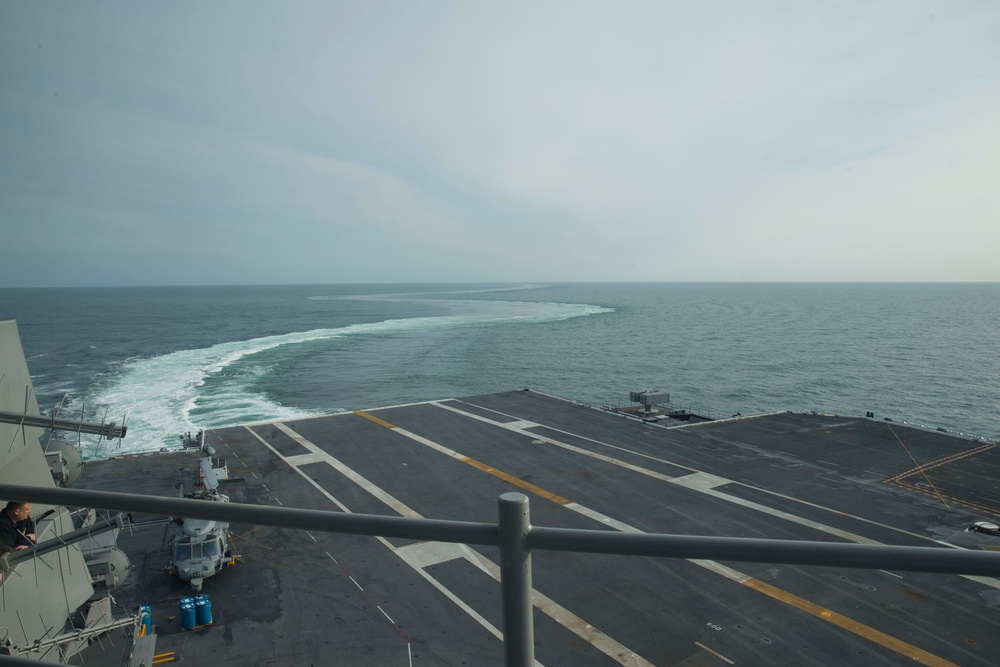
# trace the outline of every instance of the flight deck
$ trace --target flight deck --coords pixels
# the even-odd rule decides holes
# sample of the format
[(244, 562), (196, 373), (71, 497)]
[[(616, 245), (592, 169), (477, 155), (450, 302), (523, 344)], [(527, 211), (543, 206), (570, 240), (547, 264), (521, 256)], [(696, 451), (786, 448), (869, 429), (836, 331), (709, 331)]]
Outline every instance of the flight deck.
[[(977, 521), (1000, 521), (1000, 457), (995, 443), (870, 417), (777, 413), (695, 423), (642, 420), (525, 390), (213, 430), (205, 435), (230, 472), (220, 486), (232, 502), (433, 519), (497, 522), (497, 497), (512, 490), (529, 496), (532, 525), (595, 530), (1000, 550), (1000, 537), (967, 529)], [(896, 665), (912, 661), (930, 665), (990, 665), (999, 662), (993, 641), (1000, 633), (1000, 581), (986, 577), (623, 556), (534, 550), (533, 557), (535, 657), (540, 665)], [(188, 664), (243, 665), (502, 665), (499, 549), (235, 524), (229, 526), (236, 564), (205, 580), (203, 591), (212, 600), (212, 623), (183, 630), (177, 604), (192, 588), (165, 571), (177, 523), (154, 516), (136, 516), (117, 543), (132, 559), (133, 571), (116, 602), (151, 605), (157, 653)], [(77, 487), (175, 497), (181, 469), (197, 467), (197, 457), (188, 451), (90, 462)], [(130, 641), (116, 630), (72, 660), (89, 666), (126, 664)]]

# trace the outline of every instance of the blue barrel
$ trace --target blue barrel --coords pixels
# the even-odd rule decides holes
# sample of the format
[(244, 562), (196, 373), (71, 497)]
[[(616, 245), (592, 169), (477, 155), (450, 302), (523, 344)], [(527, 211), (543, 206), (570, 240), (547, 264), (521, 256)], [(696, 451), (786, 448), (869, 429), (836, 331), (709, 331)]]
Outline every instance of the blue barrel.
[(151, 609), (149, 605), (142, 604), (140, 607), (140, 622), (145, 630), (144, 634), (148, 635), (152, 634)]
[(195, 603), (195, 607), (197, 623), (199, 625), (208, 625), (212, 623), (212, 619), (211, 604), (207, 595), (205, 595), (198, 598)]
[(196, 615), (195, 606), (192, 604), (182, 604), (180, 607), (180, 613), (182, 630), (190, 630), (196, 626)]

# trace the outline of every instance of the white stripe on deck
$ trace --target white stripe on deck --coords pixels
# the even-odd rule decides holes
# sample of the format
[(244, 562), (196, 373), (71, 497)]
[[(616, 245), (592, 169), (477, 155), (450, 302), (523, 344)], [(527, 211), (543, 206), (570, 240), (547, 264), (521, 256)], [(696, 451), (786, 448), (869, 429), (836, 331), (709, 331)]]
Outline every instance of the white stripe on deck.
[[(350, 468), (334, 457), (295, 432), (285, 424), (279, 422), (274, 425), (294, 439), (305, 448), (309, 449), (315, 460), (310, 459), (310, 463), (325, 462), (366, 491), (381, 501), (402, 516), (415, 518), (420, 517), (418, 513), (357, 472)], [(290, 461), (295, 457), (282, 457), (283, 460), (298, 471), (298, 466)]]
[[(593, 509), (576, 502), (572, 501), (561, 506), (582, 516), (625, 533), (642, 533), (645, 531)], [(752, 578), (748, 575), (711, 560), (687, 559), (688, 561), (715, 573), (737, 582), (741, 583)], [(470, 458), (456, 451), (434, 442), (422, 436), (417, 436), (396, 426), (394, 431), (411, 438), (438, 451), (444, 452), (455, 458)]]
[(314, 463), (325, 462), (325, 459), (322, 453), (310, 452), (310, 453), (286, 457), (285, 460), (289, 465), (296, 466), (302, 466)]
[[(526, 430), (543, 426), (527, 420), (518, 419), (508, 422), (496, 421), (435, 400), (430, 404), (474, 420), (515, 432), (530, 438), (638, 473), (682, 486), (743, 507), (825, 533), (854, 543), (876, 545), (884, 543), (797, 515), (718, 491), (716, 487), (728, 484), (735, 484), (766, 493), (775, 497), (846, 517), (878, 528), (927, 541), (945, 547), (959, 549), (963, 547), (859, 516), (732, 480), (647, 454), (551, 427), (544, 428), (593, 443), (597, 445), (691, 471), (689, 475), (673, 477), (605, 455)], [(973, 575), (958, 575), (963, 578), (996, 589), (1000, 589), (1000, 579)], [(613, 518), (597, 519), (606, 525), (613, 525)], [(452, 456), (459, 458), (460, 454), (451, 451)], [(504, 413), (496, 412), (505, 417), (514, 417)]]
[[(462, 544), (424, 542), (397, 548), (382, 537), (376, 537), (379, 541), (498, 639), (502, 639), (502, 633), (471, 607), (424, 570), (425, 567), (459, 558), (469, 561), (499, 581), (499, 566)], [(247, 430), (341, 509), (347, 513), (351, 511), (297, 466), (292, 460), (300, 460), (309, 463), (326, 462), (369, 493), (402, 515), (412, 518), (424, 517), (369, 480), (282, 423), (274, 423), (278, 428), (308, 450), (309, 454), (285, 457), (251, 429)], [(632, 667), (653, 667), (653, 663), (648, 662), (626, 647), (537, 591), (533, 589), (532, 593), (534, 606), (623, 666)], [(461, 456), (454, 451), (396, 427), (394, 431), (456, 458)]]

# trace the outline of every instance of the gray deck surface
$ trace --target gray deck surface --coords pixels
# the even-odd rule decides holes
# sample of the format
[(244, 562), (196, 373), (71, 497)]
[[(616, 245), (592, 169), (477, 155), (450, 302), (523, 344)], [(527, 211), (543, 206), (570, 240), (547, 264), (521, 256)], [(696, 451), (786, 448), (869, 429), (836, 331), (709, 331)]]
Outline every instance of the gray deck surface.
[[(529, 495), (533, 525), (595, 529), (948, 547), (945, 542), (973, 548), (992, 548), (996, 539), (963, 530), (974, 521), (1000, 518), (1000, 459), (996, 445), (875, 419), (786, 413), (664, 428), (526, 390), (258, 426), (218, 429), (207, 436), (231, 469), (223, 490), (236, 502), (473, 521), (496, 521), (498, 495), (516, 489)], [(536, 658), (543, 665), (797, 665), (998, 664), (993, 640), (1000, 634), (1000, 582), (972, 577), (728, 562), (723, 563), (535, 551), (534, 560)], [(198, 665), (502, 665), (500, 588), (495, 578), (498, 550), (232, 525), (233, 544), (244, 560), (204, 583), (212, 604), (214, 625), (181, 632), (177, 601), (191, 589), (163, 572), (175, 526), (159, 521), (122, 534), (118, 545), (133, 558), (133, 574), (118, 602), (152, 604), (158, 653), (176, 651), (177, 662)], [(175, 453), (90, 463), (78, 486), (173, 496), (180, 466), (195, 467), (194, 453)], [(84, 652), (76, 664), (120, 665), (129, 641), (119, 632)]]

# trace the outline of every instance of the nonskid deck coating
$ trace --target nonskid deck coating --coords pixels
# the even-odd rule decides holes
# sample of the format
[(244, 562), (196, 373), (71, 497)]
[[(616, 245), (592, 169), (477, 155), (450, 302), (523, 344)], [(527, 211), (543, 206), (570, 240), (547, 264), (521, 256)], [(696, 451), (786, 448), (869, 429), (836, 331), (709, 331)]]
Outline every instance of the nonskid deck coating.
[[(529, 495), (534, 525), (596, 529), (940, 546), (949, 541), (981, 546), (962, 530), (974, 520), (991, 519), (993, 481), (976, 473), (1000, 464), (996, 449), (968, 439), (862, 418), (780, 414), (670, 429), (631, 420), (537, 393), (519, 391), (264, 425), (213, 430), (207, 439), (230, 463), (233, 500), (263, 504), (472, 521), (496, 521), (498, 495), (516, 489)], [(927, 664), (992, 664), (1000, 589), (995, 581), (948, 575), (675, 560), (535, 551), (534, 558), (536, 657), (542, 665), (685, 664), (896, 664), (913, 658)], [(233, 525), (234, 541), (245, 561), (205, 583), (216, 616), (213, 627), (181, 633), (175, 609), (188, 587), (159, 571), (168, 553), (166, 528), (147, 529), (147, 554), (134, 558), (135, 602), (153, 602), (159, 652), (173, 651), (192, 664), (500, 665), (498, 550)], [(147, 493), (160, 479), (162, 495), (172, 495), (178, 462), (146, 457), (90, 464), (81, 485), (131, 491), (129, 479), (142, 478)], [(969, 504), (953, 502), (887, 481), (930, 462), (942, 462), (925, 473)], [(85, 664), (117, 664), (88, 649)]]

